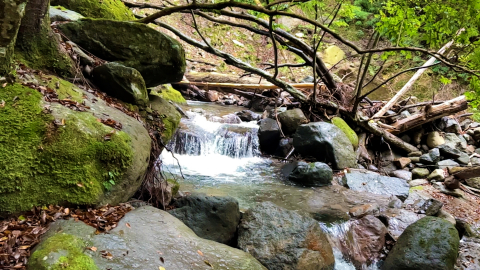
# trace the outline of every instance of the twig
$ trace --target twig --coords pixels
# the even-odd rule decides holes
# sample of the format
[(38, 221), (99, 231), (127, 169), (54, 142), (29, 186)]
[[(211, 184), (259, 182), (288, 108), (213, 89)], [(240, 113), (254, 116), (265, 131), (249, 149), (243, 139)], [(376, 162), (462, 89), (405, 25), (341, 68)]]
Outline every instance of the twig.
[(218, 65), (207, 62), (199, 60), (190, 59), (186, 58), (186, 61), (193, 62), (195, 62), (205, 64), (210, 66), (214, 66), (214, 67)]

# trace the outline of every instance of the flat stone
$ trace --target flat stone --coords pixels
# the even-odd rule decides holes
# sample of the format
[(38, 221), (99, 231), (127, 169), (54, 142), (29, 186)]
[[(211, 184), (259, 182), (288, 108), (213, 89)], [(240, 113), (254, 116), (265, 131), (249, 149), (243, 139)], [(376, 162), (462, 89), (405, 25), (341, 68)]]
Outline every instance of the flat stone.
[(438, 146), (438, 148), (440, 151), (441, 155), (447, 158), (452, 158), (454, 159), (460, 157), (462, 153), (461, 151), (453, 147), (449, 144), (443, 144), (445, 145)]
[(460, 163), (465, 165), (469, 164), (470, 160), (470, 158), (468, 154), (463, 152), (462, 152), (460, 157), (456, 158), (456, 162), (457, 161)]
[(463, 150), (465, 150), (467, 146), (467, 143), (464, 138), (460, 137), (453, 133), (446, 133), (445, 136), (445, 144), (450, 145), (451, 147)]
[(401, 236), (403, 232), (407, 227), (420, 219), (426, 215), (421, 214), (417, 214), (407, 210), (401, 209), (390, 208), (386, 211), (381, 213), (380, 217), (386, 220), (388, 232), (393, 239), (396, 240)]
[(420, 157), (420, 162), (424, 164), (432, 165), (436, 163), (440, 160), (440, 152), (438, 148), (434, 148), (430, 150), (429, 153), (425, 154)]
[(403, 200), (408, 197), (409, 187), (408, 183), (403, 179), (392, 177), (383, 176), (376, 173), (370, 172), (364, 172), (354, 171), (346, 174), (345, 173), (343, 182), (351, 189), (357, 191), (363, 191), (383, 195), (394, 195)]
[(428, 169), (424, 168), (414, 168), (412, 171), (412, 178), (415, 179), (423, 179), (427, 177), (430, 173)]
[(351, 217), (360, 218), (367, 215), (374, 215), (378, 214), (379, 210), (379, 205), (377, 204), (363, 204), (365, 205), (361, 205), (353, 207), (349, 209), (349, 214)]
[(404, 170), (397, 170), (390, 173), (390, 177), (391, 176), (403, 179), (407, 181), (407, 182), (411, 180), (412, 180), (412, 173), (410, 171)]
[(410, 157), (411, 162), (414, 163), (420, 163), (420, 157)]
[(438, 162), (437, 165), (439, 169), (448, 169), (459, 166), (459, 163), (455, 162), (454, 160), (448, 159), (447, 160), (443, 160)]
[(442, 169), (435, 169), (427, 178), (428, 180), (432, 180), (439, 181), (441, 182), (445, 180), (445, 171)]
[(413, 151), (415, 152), (410, 152), (408, 155), (408, 157), (419, 157), (423, 154), (422, 153), (421, 151)]
[(469, 185), (471, 187), (478, 189), (480, 189), (480, 177), (476, 177), (474, 178), (470, 178), (465, 180), (468, 186)]
[(411, 163), (411, 159), (410, 159), (406, 157), (401, 157), (403, 158), (399, 158), (395, 160), (394, 159), (394, 164), (400, 169), (402, 169), (409, 165)]
[(425, 179), (415, 179), (417, 180), (413, 180), (409, 182), (410, 187), (413, 187), (422, 185), (429, 184), (429, 181)]
[(459, 189), (455, 189), (453, 190), (446, 188), (444, 184), (440, 182), (436, 182), (431, 185), (441, 192), (447, 195), (449, 195), (460, 198), (463, 198), (465, 195), (463, 191)]

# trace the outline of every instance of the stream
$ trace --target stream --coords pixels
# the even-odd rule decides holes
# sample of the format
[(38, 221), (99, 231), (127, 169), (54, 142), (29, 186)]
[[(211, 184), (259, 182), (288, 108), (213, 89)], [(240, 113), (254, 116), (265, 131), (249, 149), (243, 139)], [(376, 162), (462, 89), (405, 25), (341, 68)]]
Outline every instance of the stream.
[[(333, 217), (332, 222), (319, 222), (321, 226), (328, 235), (334, 251), (336, 261), (335, 270), (345, 270), (356, 269), (353, 265), (344, 258), (340, 250), (340, 241), (356, 241), (346, 237), (349, 221), (338, 221), (337, 216), (345, 215), (350, 207), (375, 200), (387, 200), (383, 197), (373, 198), (356, 193), (337, 185), (319, 188), (307, 188), (296, 185), (284, 179), (281, 172), (281, 168), (284, 163), (261, 156), (257, 135), (258, 127), (255, 121), (236, 124), (228, 124), (210, 121), (212, 118), (219, 117), (242, 110), (241, 107), (220, 105), (194, 101), (189, 101), (183, 108), (190, 119), (182, 118), (179, 129), (168, 146), (174, 154), (164, 151), (161, 156), (163, 172), (169, 177), (173, 177), (179, 181), (182, 192), (194, 192), (217, 196), (231, 196), (238, 200), (241, 211), (245, 210), (260, 202), (270, 201), (284, 208), (301, 212), (312, 213), (325, 217)], [(375, 265), (368, 267), (363, 265), (362, 269), (379, 269)]]

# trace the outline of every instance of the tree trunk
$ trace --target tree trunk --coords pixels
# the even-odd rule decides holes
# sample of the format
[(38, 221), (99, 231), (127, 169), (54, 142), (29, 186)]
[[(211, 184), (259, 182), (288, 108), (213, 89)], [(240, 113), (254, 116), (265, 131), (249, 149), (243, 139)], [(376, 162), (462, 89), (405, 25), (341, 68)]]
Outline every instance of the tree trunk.
[(49, 0), (29, 0), (26, 6), (26, 15), (22, 20), (17, 39), (16, 47), (17, 51), (30, 67), (34, 68), (50, 70), (64, 77), (71, 77), (74, 73), (74, 66), (73, 62), (66, 52), (59, 46), (60, 38), (57, 38), (50, 26), (49, 12)]
[(26, 0), (0, 0), (0, 76), (9, 72), (11, 68), (11, 62), (13, 57), (14, 51), (14, 47), (21, 21), (25, 11)]

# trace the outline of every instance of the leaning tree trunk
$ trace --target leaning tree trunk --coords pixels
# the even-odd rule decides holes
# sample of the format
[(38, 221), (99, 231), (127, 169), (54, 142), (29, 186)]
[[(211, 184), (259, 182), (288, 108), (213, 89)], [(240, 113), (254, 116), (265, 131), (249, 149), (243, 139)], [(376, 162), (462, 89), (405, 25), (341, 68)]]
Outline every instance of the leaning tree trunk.
[(16, 41), (18, 29), (19, 29), (22, 18), (24, 14), (26, 4), (26, 0), (0, 0), (0, 76), (7, 73), (11, 70), (11, 63), (13, 58), (15, 41)]
[(49, 8), (49, 0), (29, 0), (26, 7), (26, 14), (22, 20), (17, 39), (16, 48), (22, 57), (32, 68), (45, 69), (52, 71), (64, 77), (71, 77), (74, 73), (74, 65), (71, 59), (65, 51), (59, 46), (60, 38), (57, 37), (50, 27)]

